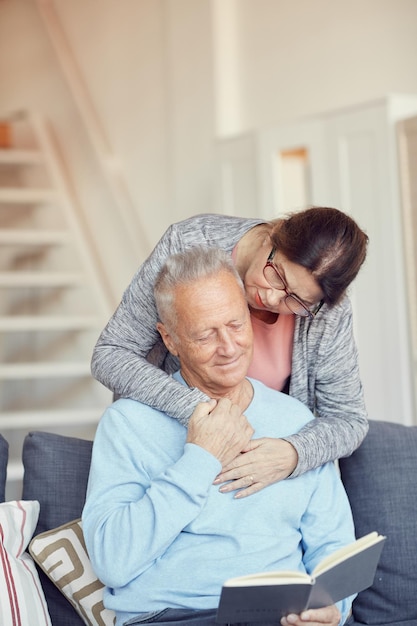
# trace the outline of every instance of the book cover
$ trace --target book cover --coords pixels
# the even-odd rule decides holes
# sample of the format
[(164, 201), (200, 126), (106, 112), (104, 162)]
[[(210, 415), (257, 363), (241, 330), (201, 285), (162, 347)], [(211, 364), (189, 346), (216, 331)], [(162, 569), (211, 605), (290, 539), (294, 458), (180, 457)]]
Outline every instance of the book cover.
[(216, 618), (217, 623), (277, 621), (284, 615), (291, 613), (298, 613), (308, 608), (319, 608), (333, 604), (372, 585), (376, 569), (386, 537), (374, 532), (337, 551), (325, 559), (315, 569), (311, 576), (301, 572), (269, 572), (239, 577), (226, 581), (223, 586)]

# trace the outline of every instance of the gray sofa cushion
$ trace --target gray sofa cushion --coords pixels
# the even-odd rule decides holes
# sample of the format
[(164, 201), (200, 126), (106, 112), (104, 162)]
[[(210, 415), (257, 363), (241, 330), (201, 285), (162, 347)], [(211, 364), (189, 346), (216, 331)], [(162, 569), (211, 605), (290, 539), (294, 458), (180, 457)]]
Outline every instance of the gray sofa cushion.
[(417, 428), (384, 422), (370, 421), (369, 432), (362, 445), (350, 457), (340, 460), (341, 475), (351, 504), (358, 537), (375, 530), (387, 537), (372, 587), (360, 593), (354, 603), (352, 624), (368, 624), (376, 626), (416, 626), (417, 620)]
[[(23, 499), (37, 499), (40, 503), (40, 513), (35, 535), (47, 530), (55, 528), (80, 516), (84, 505), (92, 450), (92, 441), (42, 432), (32, 432), (27, 435), (24, 442), (22, 455), (24, 468)], [(83, 626), (84, 623), (67, 600), (48, 578), (39, 570), (40, 576), (53, 626)]]
[(41, 505), (39, 519), (35, 534), (57, 527), (80, 516), (84, 505), (92, 450), (92, 441), (43, 432), (31, 432), (26, 437), (24, 441), (22, 456), (24, 468), (23, 491), (23, 499), (38, 499)]
[(1, 434), (0, 437), (0, 502), (5, 502), (5, 489), (7, 472), (8, 454), (9, 447), (8, 443)]

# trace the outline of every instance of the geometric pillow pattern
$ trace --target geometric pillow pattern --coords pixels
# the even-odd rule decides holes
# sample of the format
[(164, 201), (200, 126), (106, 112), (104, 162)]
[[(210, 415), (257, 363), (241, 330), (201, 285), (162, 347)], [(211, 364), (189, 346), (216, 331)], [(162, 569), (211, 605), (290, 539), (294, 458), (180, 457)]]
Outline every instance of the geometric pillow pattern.
[(0, 504), (0, 624), (6, 626), (52, 626), (45, 598), (36, 568), (30, 556), (25, 551), (37, 524), (39, 513), (39, 503), (35, 501), (11, 501)]
[[(35, 532), (35, 536), (65, 524), (80, 517), (84, 506), (91, 459), (92, 441), (52, 433), (35, 431), (28, 433), (24, 440), (22, 458), (25, 471), (24, 475), (22, 497), (27, 500), (38, 500), (40, 504), (40, 514)], [(48, 604), (51, 620), (54, 626), (84, 626), (85, 622), (46, 574), (41, 569), (40, 578)]]
[(115, 622), (115, 613), (103, 606), (103, 585), (98, 579), (94, 572), (86, 550), (82, 529), (82, 523), (80, 519), (76, 519), (57, 528), (39, 534), (32, 540), (29, 546), (29, 551), (34, 560), (70, 602), (87, 626), (113, 626)]

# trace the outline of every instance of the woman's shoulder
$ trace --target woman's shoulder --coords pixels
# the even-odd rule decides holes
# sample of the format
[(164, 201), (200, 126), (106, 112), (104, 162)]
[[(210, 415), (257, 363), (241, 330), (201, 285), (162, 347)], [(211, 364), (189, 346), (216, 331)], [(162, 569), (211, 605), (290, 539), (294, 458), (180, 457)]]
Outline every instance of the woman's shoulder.
[(170, 255), (175, 254), (193, 246), (200, 245), (218, 247), (230, 253), (236, 244), (246, 232), (255, 226), (265, 221), (254, 218), (244, 218), (207, 213), (196, 215), (174, 223), (169, 226), (148, 256), (138, 268), (131, 282), (130, 287), (125, 293), (125, 298), (138, 290), (142, 293), (144, 282), (152, 289), (155, 278), (162, 265)]
[(344, 296), (340, 302), (331, 307), (325, 304), (313, 320), (308, 320), (308, 318), (297, 317), (296, 322), (294, 340), (295, 344), (307, 342), (308, 345), (322, 344), (325, 338), (330, 342), (340, 341), (343, 335), (348, 340), (353, 322), (351, 302), (348, 296)]
[(323, 306), (315, 318), (311, 322), (305, 318), (302, 319), (310, 326), (309, 332), (313, 332), (323, 326), (337, 326), (352, 317), (352, 306), (349, 298), (346, 294), (339, 302), (331, 307), (325, 304)]
[(346, 294), (338, 303), (331, 307), (327, 307), (327, 311), (323, 317), (328, 328), (333, 328), (334, 330), (344, 328), (352, 324), (353, 314), (351, 301)]
[(266, 221), (260, 218), (249, 218), (210, 213), (204, 213), (195, 215), (175, 223), (170, 226), (170, 231), (185, 239), (189, 239), (194, 242), (199, 241), (212, 245), (217, 245), (221, 247), (229, 248), (228, 242), (236, 243), (246, 232), (255, 226)]
[(253, 217), (243, 217), (228, 215), (217, 213), (200, 213), (189, 217), (175, 223), (172, 225), (183, 229), (190, 225), (194, 226), (197, 225), (212, 227), (216, 228), (216, 227), (221, 226), (226, 223), (233, 225), (255, 225), (266, 221), (265, 219)]

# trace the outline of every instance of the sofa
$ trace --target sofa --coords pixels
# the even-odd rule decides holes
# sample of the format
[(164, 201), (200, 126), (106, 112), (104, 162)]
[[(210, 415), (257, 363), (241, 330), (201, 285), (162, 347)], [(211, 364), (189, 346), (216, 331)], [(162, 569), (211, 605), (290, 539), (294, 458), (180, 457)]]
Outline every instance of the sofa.
[[(42, 624), (56, 626), (109, 626), (115, 620), (112, 612), (104, 609), (101, 598), (102, 586), (91, 569), (83, 541), (80, 517), (85, 497), (92, 445), (91, 441), (42, 432), (32, 432), (26, 436), (23, 448), (24, 475), (22, 501), (34, 509), (33, 521), (34, 529), (29, 529), (28, 546), (22, 558), (26, 558), (38, 577), (51, 621), (34, 620), (35, 609), (31, 608), (32, 616), (27, 623), (22, 619), (22, 626), (38, 626)], [(371, 420), (369, 431), (361, 447), (349, 457), (339, 461), (340, 472), (351, 504), (358, 537), (375, 530), (387, 537), (373, 585), (359, 594), (355, 600), (349, 626), (417, 626), (417, 427)], [(4, 485), (7, 460), (7, 443), (0, 435), (0, 502), (4, 500)], [(10, 503), (3, 503), (0, 507), (7, 508)], [(27, 600), (30, 594), (26, 591), (24, 595)]]

